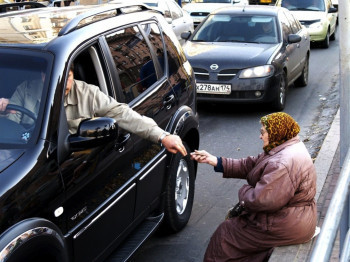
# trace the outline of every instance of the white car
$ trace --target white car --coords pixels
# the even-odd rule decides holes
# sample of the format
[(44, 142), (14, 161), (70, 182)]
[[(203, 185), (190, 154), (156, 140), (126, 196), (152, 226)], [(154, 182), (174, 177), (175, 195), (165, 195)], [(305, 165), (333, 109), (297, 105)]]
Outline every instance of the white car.
[(330, 0), (277, 0), (276, 5), (284, 7), (288, 9), (300, 22), (303, 25), (307, 28), (311, 38), (311, 42), (320, 42), (324, 48), (328, 48), (330, 41), (335, 39), (336, 30), (337, 12), (337, 8), (335, 8)]
[(194, 29), (194, 24), (192, 19), (189, 14), (182, 9), (174, 0), (142, 0), (141, 2), (149, 6), (162, 12), (166, 20), (171, 26), (181, 44), (182, 44), (186, 41), (181, 38), (181, 33), (185, 32), (189, 32), (193, 33)]
[(248, 0), (192, 0), (183, 7), (184, 10), (193, 18), (194, 24), (195, 27), (199, 25), (206, 17), (210, 13), (216, 9), (227, 6), (238, 5), (249, 5), (249, 4)]

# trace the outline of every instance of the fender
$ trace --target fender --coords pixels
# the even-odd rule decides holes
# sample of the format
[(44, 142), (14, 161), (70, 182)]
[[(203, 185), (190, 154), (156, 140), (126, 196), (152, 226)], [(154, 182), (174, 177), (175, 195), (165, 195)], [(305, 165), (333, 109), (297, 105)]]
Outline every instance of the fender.
[[(199, 124), (198, 115), (194, 113), (192, 109), (189, 107), (184, 105), (179, 108), (174, 115), (168, 124), (166, 130), (169, 132), (184, 138), (188, 129), (194, 128), (198, 128)], [(186, 131), (184, 128), (186, 122)]]
[(50, 221), (40, 218), (29, 218), (18, 223), (12, 226), (0, 235), (0, 261), (40, 261), (42, 257), (45, 259), (50, 258), (51, 261), (60, 261), (64, 262), (69, 261), (68, 258), (67, 244), (59, 228)]

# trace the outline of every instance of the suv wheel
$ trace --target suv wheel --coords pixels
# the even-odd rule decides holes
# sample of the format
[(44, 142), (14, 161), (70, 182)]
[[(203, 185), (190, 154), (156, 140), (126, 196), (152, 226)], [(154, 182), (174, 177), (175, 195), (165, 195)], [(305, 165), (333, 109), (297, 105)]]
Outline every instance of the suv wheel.
[[(168, 173), (168, 179), (166, 187), (165, 204), (165, 215), (163, 227), (166, 231), (177, 232), (181, 230), (187, 224), (190, 217), (193, 203), (195, 184), (194, 186), (195, 176), (195, 170), (193, 161), (190, 158), (189, 154), (184, 157), (181, 154), (177, 153), (174, 157), (170, 165)], [(187, 152), (190, 152), (190, 149), (184, 141)]]

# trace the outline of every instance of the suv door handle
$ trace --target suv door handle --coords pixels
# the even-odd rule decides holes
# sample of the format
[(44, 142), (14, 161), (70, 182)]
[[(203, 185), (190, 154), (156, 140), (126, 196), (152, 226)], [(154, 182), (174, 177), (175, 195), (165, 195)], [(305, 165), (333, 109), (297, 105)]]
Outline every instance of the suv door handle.
[(125, 146), (127, 142), (130, 138), (130, 133), (128, 133), (123, 135), (119, 137), (118, 136), (117, 142), (114, 147), (116, 151), (119, 151), (120, 153), (124, 151), (125, 150)]
[(165, 100), (164, 98), (163, 104), (166, 108), (168, 111), (172, 106), (172, 104), (175, 98), (176, 97), (172, 94), (170, 95), (165, 97)]

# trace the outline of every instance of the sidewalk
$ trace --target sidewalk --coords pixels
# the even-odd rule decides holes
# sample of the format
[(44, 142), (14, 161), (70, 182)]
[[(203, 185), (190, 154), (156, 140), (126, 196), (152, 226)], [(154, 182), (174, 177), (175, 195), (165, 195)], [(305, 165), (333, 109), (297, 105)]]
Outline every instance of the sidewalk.
[[(317, 156), (315, 163), (315, 166), (317, 174), (317, 190), (315, 198), (317, 202), (318, 216), (318, 226), (322, 229), (322, 224), (326, 215), (340, 172), (340, 157), (339, 152), (340, 130), (340, 121), (339, 110), (338, 110), (331, 127), (323, 143), (320, 151)], [(297, 245), (276, 247), (268, 262), (278, 262), (285, 261), (304, 262), (309, 261), (314, 246), (317, 238), (317, 237), (308, 243)], [(330, 260), (330, 262), (339, 262), (339, 237), (337, 237)]]

